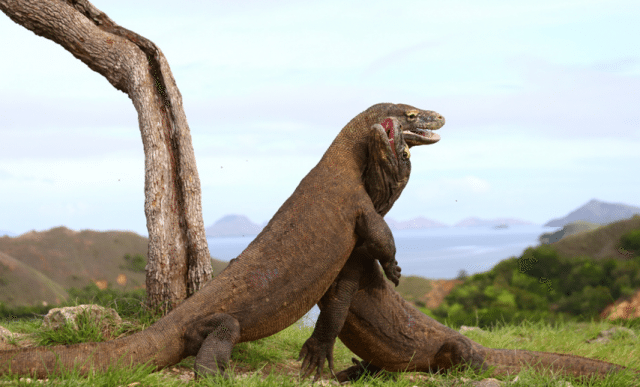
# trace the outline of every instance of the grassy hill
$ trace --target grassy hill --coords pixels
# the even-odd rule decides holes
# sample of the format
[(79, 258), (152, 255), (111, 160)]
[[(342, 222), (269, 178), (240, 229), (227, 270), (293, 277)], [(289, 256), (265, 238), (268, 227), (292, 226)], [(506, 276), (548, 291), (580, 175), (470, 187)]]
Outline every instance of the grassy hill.
[(0, 252), (0, 297), (0, 303), (8, 305), (30, 305), (36, 302), (46, 305), (50, 305), (59, 304), (69, 296), (63, 287), (39, 271), (6, 254)]
[(619, 252), (619, 241), (621, 236), (627, 232), (636, 229), (640, 229), (640, 216), (636, 215), (628, 219), (623, 220), (599, 227), (595, 230), (582, 232), (572, 235), (567, 236), (552, 245), (555, 250), (562, 256), (567, 257), (573, 257), (588, 256), (597, 259), (603, 259), (608, 258), (621, 259), (625, 256)]
[[(101, 232), (90, 230), (74, 231), (64, 227), (59, 227), (41, 232), (33, 231), (13, 238), (7, 237), (0, 238), (0, 251), (39, 271), (64, 288), (77, 287), (82, 287), (91, 282), (96, 283), (100, 282), (119, 286), (123, 289), (132, 289), (144, 285), (145, 273), (120, 268), (128, 266), (124, 257), (127, 253), (132, 256), (139, 255), (146, 257), (147, 251), (147, 239), (132, 232), (111, 231)], [(117, 280), (121, 274), (125, 276), (126, 282), (121, 279), (119, 284)]]
[[(132, 232), (113, 231), (101, 232), (89, 230), (74, 231), (64, 227), (59, 227), (41, 232), (31, 232), (15, 237), (0, 237), (0, 252), (4, 253), (0, 262), (0, 283), (1, 293), (0, 302), (10, 305), (30, 305), (44, 301), (48, 303), (56, 303), (67, 298), (65, 289), (78, 288), (94, 283), (102, 288), (109, 286), (123, 290), (131, 290), (144, 287), (145, 279), (144, 270), (133, 264), (133, 260), (146, 261), (148, 239)], [(22, 289), (16, 293), (13, 289)]]
[[(0, 302), (7, 306), (40, 305), (44, 303), (52, 306), (68, 299), (67, 290), (73, 287), (79, 289), (91, 284), (97, 284), (99, 288), (111, 287), (123, 291), (145, 288), (145, 266), (149, 239), (132, 232), (114, 231), (103, 232), (90, 230), (74, 231), (64, 227), (58, 227), (40, 232), (33, 231), (16, 237), (0, 236)], [(228, 262), (212, 259), (213, 274), (217, 275), (227, 266)]]
[(212, 258), (212, 273), (214, 277), (224, 270), (228, 264), (229, 262), (218, 260), (214, 258)]
[(565, 237), (582, 232), (594, 230), (600, 227), (601, 225), (584, 221), (575, 221), (566, 225), (561, 229), (555, 232), (551, 233), (546, 233), (542, 234), (539, 238), (540, 243), (545, 244), (549, 244), (554, 243)]
[(555, 243), (527, 249), (519, 258), (514, 257), (501, 261), (488, 272), (474, 274), (453, 290), (433, 313), (441, 321), (445, 319), (455, 325), (474, 325), (487, 326), (501, 320), (512, 323), (528, 320), (533, 321), (541, 319), (552, 322), (564, 319), (586, 320), (599, 317), (600, 312), (616, 300), (633, 295), (640, 286), (640, 215), (632, 218), (566, 237)]

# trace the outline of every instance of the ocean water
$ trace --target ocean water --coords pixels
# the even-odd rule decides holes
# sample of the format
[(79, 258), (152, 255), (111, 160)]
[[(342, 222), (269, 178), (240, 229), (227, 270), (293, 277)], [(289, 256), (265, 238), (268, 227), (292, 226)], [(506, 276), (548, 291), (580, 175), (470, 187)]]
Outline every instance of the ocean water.
[[(410, 230), (393, 230), (397, 250), (396, 257), (403, 275), (417, 275), (432, 279), (451, 279), (456, 277), (460, 270), (465, 270), (468, 274), (472, 274), (489, 270), (498, 262), (512, 256), (518, 256), (529, 246), (538, 246), (538, 238), (542, 233), (558, 231), (558, 227), (535, 226), (513, 226), (507, 229), (495, 229), (487, 227), (452, 228), (441, 228)], [(217, 259), (228, 261), (239, 255), (255, 237), (255, 235), (242, 237), (207, 238), (211, 255)]]
[[(538, 238), (542, 233), (558, 231), (559, 227), (545, 227), (534, 225), (526, 226), (512, 226), (506, 229), (495, 229), (488, 227), (476, 227), (460, 228), (456, 227), (410, 230), (393, 230), (397, 250), (396, 258), (404, 276), (417, 275), (432, 279), (451, 279), (456, 277), (460, 270), (465, 270), (469, 275), (490, 270), (496, 263), (513, 256), (519, 256), (528, 246), (538, 246)], [(239, 255), (256, 236), (228, 238), (208, 238), (210, 252), (213, 257), (227, 262)], [(306, 325), (313, 325), (320, 310), (315, 305), (311, 312), (304, 317)]]

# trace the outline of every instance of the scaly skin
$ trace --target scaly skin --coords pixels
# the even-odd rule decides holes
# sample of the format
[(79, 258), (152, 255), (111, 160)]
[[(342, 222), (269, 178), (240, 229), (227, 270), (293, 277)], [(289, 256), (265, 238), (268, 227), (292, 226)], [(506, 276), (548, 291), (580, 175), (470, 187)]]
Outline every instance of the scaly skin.
[[(333, 374), (333, 349), (335, 341), (344, 324), (353, 297), (358, 288), (358, 284), (361, 272), (344, 267), (332, 285), (331, 291), (324, 295), (322, 300), (326, 306), (319, 317), (312, 335), (305, 343), (301, 349), (298, 360), (304, 359), (300, 369), (304, 372), (303, 378), (307, 377), (316, 369), (315, 381), (322, 377), (324, 361), (328, 359), (330, 368)], [(382, 203), (375, 206), (381, 216), (385, 215), (399, 196), (406, 185), (406, 180), (403, 185), (397, 182), (399, 173), (383, 168), (390, 164), (380, 161), (372, 160), (369, 165), (373, 167), (365, 171), (364, 182), (366, 190), (374, 203)], [(440, 136), (429, 131), (416, 133), (403, 129), (401, 141), (410, 140), (410, 146), (433, 144), (439, 140)], [(404, 121), (400, 119), (398, 123), (402, 126), (413, 125), (424, 129), (427, 125), (416, 125), (412, 123), (420, 120), (420, 112), (409, 110)], [(380, 150), (370, 150), (371, 154), (384, 154), (382, 148), (386, 145), (386, 141), (371, 141), (370, 146)], [(352, 254), (357, 256), (359, 251), (367, 251), (363, 247), (357, 244)], [(406, 154), (405, 166), (410, 172), (409, 149)], [(443, 118), (440, 126), (430, 126), (434, 130), (438, 129), (445, 123)], [(385, 125), (386, 130), (391, 126)]]
[[(406, 185), (410, 174), (409, 148), (404, 141), (399, 120), (394, 117), (388, 117), (379, 124), (373, 125), (368, 147), (368, 160), (363, 174), (366, 186), (371, 181), (384, 182), (385, 189), (370, 200), (375, 208), (386, 206), (389, 200), (395, 200)], [(206, 337), (197, 353), (195, 365), (196, 374), (217, 373), (220, 367), (219, 360), (221, 354), (230, 355), (233, 341), (232, 331), (226, 328), (230, 326), (231, 321), (227, 321), (222, 329), (216, 327), (214, 332), (210, 330), (214, 325), (207, 323), (200, 328), (203, 332), (196, 332), (195, 337)], [(389, 270), (393, 270), (392, 278), (400, 278), (400, 269), (393, 260)], [(359, 236), (356, 245), (360, 248), (367, 250), (371, 249), (366, 240)]]
[[(495, 375), (516, 374), (525, 366), (564, 372), (575, 376), (604, 375), (625, 367), (602, 361), (571, 355), (521, 350), (493, 349), (482, 346), (456, 331), (445, 326), (419, 311), (401, 297), (383, 278), (373, 256), (364, 248), (356, 247), (337, 278), (318, 304), (321, 312), (312, 335), (303, 346), (298, 360), (304, 358), (301, 368), (305, 378), (316, 370), (315, 380), (322, 377), (324, 362), (328, 360), (330, 369), (333, 374), (333, 348), (336, 337), (340, 337), (344, 344), (364, 360), (360, 361), (353, 359), (355, 365), (337, 374), (337, 379), (342, 382), (357, 379), (365, 372), (376, 374), (383, 369), (392, 372), (408, 370), (412, 371), (435, 372), (449, 369), (454, 366), (465, 364), (479, 370), (485, 370), (493, 366)], [(371, 175), (366, 177), (365, 185), (368, 193), (373, 198), (384, 193), (385, 183)], [(426, 144), (413, 142), (410, 146)]]
[[(337, 315), (348, 300), (337, 298), (341, 288), (354, 286), (358, 289), (347, 306), (348, 314), (339, 334), (340, 339), (349, 349), (362, 358), (361, 362), (353, 359), (355, 365), (336, 374), (338, 381), (357, 380), (364, 372), (377, 373), (382, 369), (393, 372), (406, 371), (436, 372), (447, 370), (455, 366), (469, 366), (477, 370), (484, 370), (494, 366), (493, 375), (516, 375), (523, 367), (531, 366), (539, 370), (551, 370), (577, 376), (603, 375), (626, 368), (608, 362), (572, 355), (522, 350), (496, 349), (484, 347), (456, 331), (443, 325), (418, 310), (400, 296), (381, 275), (379, 267), (372, 259), (370, 253), (361, 248), (356, 248), (337, 279), (318, 304), (321, 310), (318, 322), (323, 321), (322, 314)], [(315, 348), (321, 348), (334, 341), (321, 330), (318, 334)], [(320, 353), (317, 349), (310, 357)]]
[[(382, 122), (385, 117), (396, 117), (412, 143), (428, 143), (437, 141), (436, 135), (428, 134), (421, 129), (436, 129), (444, 125), (444, 119), (436, 113), (417, 109), (407, 105), (377, 104), (352, 119), (339, 134), (319, 162), (301, 182), (289, 199), (283, 204), (265, 228), (240, 256), (231, 261), (227, 268), (199, 291), (149, 328), (130, 336), (102, 343), (85, 343), (67, 346), (26, 348), (0, 352), (0, 374), (13, 373), (45, 377), (49, 372), (76, 367), (83, 374), (91, 370), (102, 371), (117, 364), (128, 365), (149, 362), (159, 368), (177, 363), (185, 357), (194, 355), (203, 368), (196, 367), (197, 372), (223, 372), (235, 343), (255, 340), (274, 334), (295, 322), (317, 303), (341, 270), (360, 237), (365, 248), (382, 261), (388, 276), (397, 282), (399, 271), (394, 261), (395, 247), (390, 230), (378, 212), (390, 203), (379, 199), (375, 206), (365, 189), (364, 181), (367, 168), (369, 143), (378, 129), (373, 126)], [(396, 154), (404, 151), (401, 141), (396, 141)], [(215, 356), (217, 361), (211, 368), (211, 356)], [(394, 192), (389, 192), (390, 198), (397, 197)]]

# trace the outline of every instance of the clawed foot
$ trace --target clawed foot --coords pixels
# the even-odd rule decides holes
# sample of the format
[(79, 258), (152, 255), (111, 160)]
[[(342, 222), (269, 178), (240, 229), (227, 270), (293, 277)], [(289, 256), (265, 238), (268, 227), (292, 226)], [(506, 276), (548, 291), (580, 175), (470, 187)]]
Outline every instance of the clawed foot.
[(218, 365), (215, 359), (211, 362), (205, 362), (208, 364), (202, 364), (197, 361), (194, 364), (194, 374), (195, 380), (197, 380), (207, 376), (214, 376), (220, 374), (226, 379), (230, 378), (229, 377), (226, 371), (226, 366), (223, 364)]
[(387, 278), (391, 281), (397, 286), (399, 285), (399, 279), (401, 276), (400, 271), (401, 273), (401, 269), (398, 265), (398, 263), (395, 259), (392, 263), (384, 264), (383, 265), (383, 269), (385, 274)]
[(301, 366), (301, 372), (304, 372), (303, 379), (307, 378), (315, 370), (317, 370), (314, 382), (321, 378), (323, 374), (323, 369), (325, 360), (328, 360), (330, 370), (332, 375), (334, 375), (333, 364), (333, 349), (335, 340), (331, 342), (320, 342), (312, 336), (303, 345), (299, 355), (298, 361), (304, 358), (304, 360)]
[(381, 373), (381, 369), (369, 363), (364, 361), (360, 361), (355, 358), (351, 358), (354, 365), (336, 374), (336, 378), (341, 384), (350, 381), (355, 381), (361, 378), (363, 375), (368, 374), (372, 375), (373, 377), (377, 377)]

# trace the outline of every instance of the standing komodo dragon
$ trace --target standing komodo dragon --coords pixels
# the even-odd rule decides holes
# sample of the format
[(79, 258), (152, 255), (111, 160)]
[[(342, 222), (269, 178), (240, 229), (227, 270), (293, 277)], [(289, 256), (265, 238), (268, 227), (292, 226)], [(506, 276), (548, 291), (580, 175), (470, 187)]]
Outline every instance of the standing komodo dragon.
[(573, 355), (521, 350), (487, 348), (422, 313), (401, 297), (382, 276), (378, 265), (372, 260), (372, 256), (361, 247), (357, 247), (334, 282), (318, 304), (321, 311), (314, 332), (304, 345), (300, 355), (305, 357), (302, 369), (308, 368), (305, 377), (317, 368), (316, 378), (321, 376), (325, 358), (329, 360), (329, 367), (333, 372), (332, 350), (336, 336), (363, 361), (352, 360), (356, 365), (340, 372), (336, 375), (339, 381), (358, 379), (364, 372), (376, 373), (382, 369), (393, 372), (406, 371), (434, 372), (447, 370), (458, 365), (467, 366), (483, 371), (493, 366), (495, 375), (517, 374), (524, 366), (531, 366), (538, 370), (547, 369), (576, 376), (603, 375), (626, 368), (612, 363)]
[[(199, 291), (147, 329), (130, 336), (102, 343), (84, 343), (66, 346), (25, 348), (0, 352), (0, 374), (13, 373), (45, 377), (49, 372), (76, 367), (82, 374), (92, 370), (106, 370), (109, 366), (149, 363), (159, 368), (174, 364), (187, 356), (196, 355), (196, 372), (200, 363), (203, 371), (215, 372), (218, 366), (223, 372), (234, 344), (263, 338), (284, 329), (299, 319), (321, 298), (343, 267), (359, 238), (372, 255), (380, 259), (388, 277), (397, 283), (399, 272), (394, 258), (395, 250), (392, 234), (364, 188), (365, 172), (377, 169), (368, 165), (370, 144), (380, 134), (395, 136), (394, 158), (406, 151), (399, 139), (400, 131), (381, 132), (379, 124), (387, 117), (396, 117), (408, 144), (417, 145), (435, 142), (440, 138), (428, 130), (441, 128), (445, 121), (439, 114), (400, 104), (376, 104), (352, 119), (338, 135), (317, 165), (313, 168), (253, 242), (218, 275)], [(389, 198), (397, 198), (396, 192), (389, 192)], [(388, 202), (380, 201), (377, 206), (388, 206)], [(378, 160), (393, 160), (387, 156)], [(218, 360), (212, 363), (212, 355)]]
[[(385, 208), (392, 206), (393, 202), (398, 198), (408, 181), (411, 169), (409, 148), (403, 138), (400, 121), (394, 117), (388, 117), (379, 124), (373, 124), (371, 136), (368, 142), (368, 159), (362, 175), (365, 188), (371, 185), (383, 187), (376, 191), (376, 195), (370, 198), (368, 202), (373, 204), (373, 208), (379, 213)], [(220, 330), (208, 335), (197, 353), (195, 365), (196, 374), (201, 373), (215, 373), (220, 367), (217, 361), (221, 355)], [(361, 248), (368, 249), (367, 242), (362, 236), (358, 235), (356, 245)], [(225, 347), (224, 354), (227, 360), (230, 355), (232, 342), (224, 343)], [(396, 286), (400, 273), (400, 268), (396, 267), (397, 271), (393, 277)], [(380, 251), (380, 249), (373, 249), (373, 251)], [(211, 329), (206, 329), (207, 334)]]

